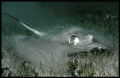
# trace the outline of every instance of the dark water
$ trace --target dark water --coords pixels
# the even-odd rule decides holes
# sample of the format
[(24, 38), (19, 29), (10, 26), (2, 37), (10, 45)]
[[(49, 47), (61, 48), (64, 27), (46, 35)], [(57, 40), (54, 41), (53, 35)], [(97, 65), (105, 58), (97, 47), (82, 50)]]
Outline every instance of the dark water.
[[(63, 27), (71, 25), (75, 25), (87, 27), (87, 25), (83, 25), (87, 19), (87, 22), (93, 22), (97, 20), (101, 20), (100, 18), (102, 18), (106, 16), (106, 14), (110, 14), (115, 16), (119, 14), (118, 11), (118, 2), (2, 2), (2, 13), (7, 13), (17, 18), (23, 22), (24, 22), (30, 25), (30, 27), (41, 30), (52, 30), (56, 28), (57, 27)], [(22, 33), (22, 29), (21, 25), (20, 25), (14, 20), (10, 18), (9, 17), (2, 14), (2, 33), (14, 33)], [(90, 15), (90, 19), (89, 17)], [(96, 21), (98, 22), (100, 21)], [(89, 26), (88, 27), (89, 29)]]

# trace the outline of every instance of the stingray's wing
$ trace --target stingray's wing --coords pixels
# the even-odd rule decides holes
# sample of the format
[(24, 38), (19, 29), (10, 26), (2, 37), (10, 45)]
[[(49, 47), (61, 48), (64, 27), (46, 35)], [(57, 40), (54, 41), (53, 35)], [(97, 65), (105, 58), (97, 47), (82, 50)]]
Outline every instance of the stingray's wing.
[(23, 26), (29, 30), (40, 36), (44, 36), (46, 34), (41, 32), (40, 32), (32, 28), (30, 28), (28, 24), (22, 22), (16, 18), (6, 13), (2, 13), (16, 20), (17, 21)]

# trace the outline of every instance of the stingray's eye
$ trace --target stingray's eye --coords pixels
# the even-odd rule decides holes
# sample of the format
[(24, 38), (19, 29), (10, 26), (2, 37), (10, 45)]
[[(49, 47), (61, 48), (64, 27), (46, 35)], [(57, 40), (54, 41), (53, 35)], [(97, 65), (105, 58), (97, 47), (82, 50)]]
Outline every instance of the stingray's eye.
[(69, 43), (74, 43), (75, 46), (78, 42), (79, 44), (79, 38), (78, 37), (73, 35), (74, 36), (70, 36), (69, 41)]
[(73, 43), (76, 37), (77, 36), (70, 36), (69, 41), (69, 43)]

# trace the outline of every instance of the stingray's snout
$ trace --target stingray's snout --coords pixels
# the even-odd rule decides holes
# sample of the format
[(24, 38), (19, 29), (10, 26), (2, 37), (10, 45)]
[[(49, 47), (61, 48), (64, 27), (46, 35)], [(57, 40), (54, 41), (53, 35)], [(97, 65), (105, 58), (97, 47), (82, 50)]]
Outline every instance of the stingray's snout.
[(87, 54), (98, 55), (104, 53), (108, 53), (109, 51), (109, 49), (100, 47), (96, 47), (88, 51), (84, 51), (86, 50), (72, 52), (67, 54), (68, 57), (77, 56), (77, 55), (84, 56), (89, 55)]
[(95, 55), (98, 54), (109, 52), (109, 49), (108, 48), (96, 47), (94, 48), (91, 50), (90, 49), (90, 53)]

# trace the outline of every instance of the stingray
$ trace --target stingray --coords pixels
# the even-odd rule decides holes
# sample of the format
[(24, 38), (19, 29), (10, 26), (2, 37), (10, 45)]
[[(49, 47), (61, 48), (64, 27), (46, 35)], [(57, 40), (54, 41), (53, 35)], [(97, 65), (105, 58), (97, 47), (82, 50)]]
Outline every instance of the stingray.
[(71, 57), (82, 54), (83, 53), (93, 52), (94, 53), (96, 51), (100, 52), (104, 52), (109, 49), (110, 41), (109, 43), (108, 38), (99, 35), (92, 31), (87, 30), (81, 27), (77, 27), (75, 26), (65, 29), (55, 31), (49, 34), (45, 33), (46, 32), (41, 32), (37, 30), (32, 28), (27, 24), (8, 14), (4, 13), (6, 15), (14, 19), (19, 22), (22, 26), (39, 36), (39, 38), (31, 38), (27, 36), (23, 35), (15, 35), (10, 37), (9, 40), (10, 41), (12, 45), (14, 45), (16, 52), (18, 55), (26, 60), (30, 61), (35, 67), (39, 67), (42, 63), (42, 66), (44, 66), (44, 68), (49, 67), (56, 67), (56, 68), (61, 66), (65, 67), (67, 66), (66, 63), (69, 59), (69, 57)]

